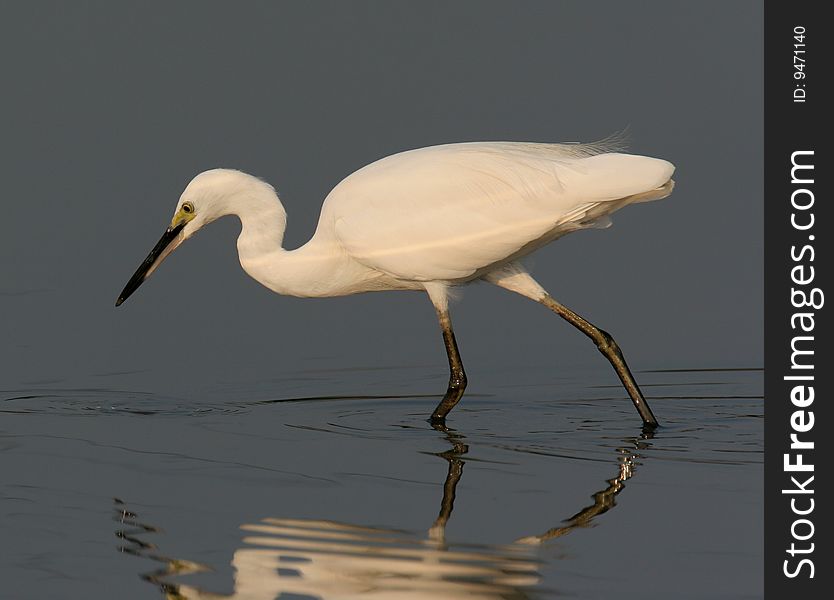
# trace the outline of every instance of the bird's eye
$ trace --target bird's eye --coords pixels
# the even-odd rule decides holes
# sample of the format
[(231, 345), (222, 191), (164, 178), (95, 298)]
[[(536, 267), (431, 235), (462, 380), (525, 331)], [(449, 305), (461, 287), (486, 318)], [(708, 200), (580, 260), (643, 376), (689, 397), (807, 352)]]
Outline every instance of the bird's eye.
[(190, 214), (194, 212), (194, 207), (192, 203), (188, 202), (187, 202), (182, 205), (181, 211), (182, 210), (185, 214)]

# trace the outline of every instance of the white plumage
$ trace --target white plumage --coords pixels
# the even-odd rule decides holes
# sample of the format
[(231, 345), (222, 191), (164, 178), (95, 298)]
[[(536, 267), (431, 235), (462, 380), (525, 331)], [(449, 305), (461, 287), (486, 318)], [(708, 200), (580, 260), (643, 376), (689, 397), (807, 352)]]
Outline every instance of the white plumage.
[(215, 169), (196, 176), (182, 194), (169, 229), (121, 293), (117, 305), (124, 301), (172, 250), (206, 224), (225, 215), (237, 215), (243, 224), (237, 244), (241, 266), (255, 279), (277, 293), (307, 297), (335, 296), (371, 291), (421, 289), (427, 291), (439, 314), (452, 370), (449, 391), (432, 417), (442, 419), (459, 399), (466, 382), (448, 316), (447, 288), (481, 278), (543, 303), (589, 335), (612, 362), (647, 424), (656, 424), (612, 338), (548, 296), (517, 261), (539, 247), (573, 230), (607, 225), (607, 216), (627, 204), (663, 198), (671, 193), (673, 165), (663, 160), (608, 151), (606, 144), (553, 144), (506, 142), (472, 142), (437, 146), (398, 153), (370, 164), (348, 176), (333, 189), (324, 202), (316, 231), (307, 244), (291, 252), (282, 247), (287, 216), (273, 188), (259, 179), (235, 170)]
[(327, 197), (315, 238), (333, 236), (348, 255), (365, 265), (399, 279), (410, 281), (465, 281), (499, 263), (519, 257), (569, 231), (589, 226), (643, 192), (658, 190), (654, 198), (669, 194), (665, 187), (674, 169), (667, 161), (623, 154), (583, 155), (584, 146), (514, 143), (469, 143), (431, 147), (393, 155), (366, 166), (343, 180)]

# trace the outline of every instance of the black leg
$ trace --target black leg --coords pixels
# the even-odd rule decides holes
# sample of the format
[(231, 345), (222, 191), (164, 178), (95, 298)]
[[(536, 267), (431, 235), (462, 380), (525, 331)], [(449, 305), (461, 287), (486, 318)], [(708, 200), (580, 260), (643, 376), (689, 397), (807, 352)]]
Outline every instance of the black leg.
[(450, 370), (450, 377), (447, 391), (444, 397), (434, 410), (430, 418), (431, 423), (440, 424), (445, 423), (445, 417), (455, 406), (463, 395), (467, 382), (466, 377), (447, 309), (437, 309), (437, 314), (442, 330), (443, 338), (448, 357)]
[(600, 351), (608, 360), (614, 368), (634, 404), (646, 427), (652, 428), (657, 427), (658, 423), (628, 367), (620, 348), (610, 334), (598, 328), (570, 309), (559, 303), (547, 293), (539, 301), (577, 328), (592, 340)]

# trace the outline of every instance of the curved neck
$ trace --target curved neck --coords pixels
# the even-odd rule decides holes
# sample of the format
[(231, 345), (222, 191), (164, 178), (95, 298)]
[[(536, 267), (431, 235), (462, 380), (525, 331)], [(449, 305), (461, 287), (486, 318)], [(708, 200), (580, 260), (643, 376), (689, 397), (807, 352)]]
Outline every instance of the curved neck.
[(261, 256), (283, 251), (282, 245), (287, 221), (285, 212), (276, 194), (272, 192), (271, 194), (263, 194), (256, 197), (250, 196), (243, 202), (236, 204), (234, 212), (240, 219), (242, 227), (237, 241), (237, 245), (240, 259), (255, 259)]
[(323, 234), (320, 227), (309, 241), (301, 247), (291, 251), (285, 250), (282, 246), (286, 225), (286, 214), (275, 192), (270, 187), (255, 195), (250, 194), (234, 203), (234, 212), (240, 219), (242, 227), (237, 243), (239, 258), (242, 267), (251, 277), (266, 287), (280, 294), (304, 297), (329, 296), (348, 294), (362, 291), (362, 283), (371, 276), (369, 270), (351, 260), (330, 235)]

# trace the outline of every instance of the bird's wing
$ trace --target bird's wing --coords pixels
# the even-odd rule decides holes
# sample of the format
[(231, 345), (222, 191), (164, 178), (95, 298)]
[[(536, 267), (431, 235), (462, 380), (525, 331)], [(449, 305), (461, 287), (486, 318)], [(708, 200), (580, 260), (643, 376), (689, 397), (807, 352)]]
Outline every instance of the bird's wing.
[[(592, 226), (633, 196), (636, 201), (650, 199), (653, 191), (667, 184), (674, 168), (670, 163), (657, 159), (617, 153), (594, 154), (587, 146), (501, 142), (456, 144), (426, 148), (397, 154), (371, 164), (348, 177), (329, 194), (322, 211), (322, 225), (328, 224), (343, 249), (359, 262), (397, 278), (420, 281), (464, 279), (483, 269), (574, 229)], [(668, 194), (656, 192), (655, 198)]]

